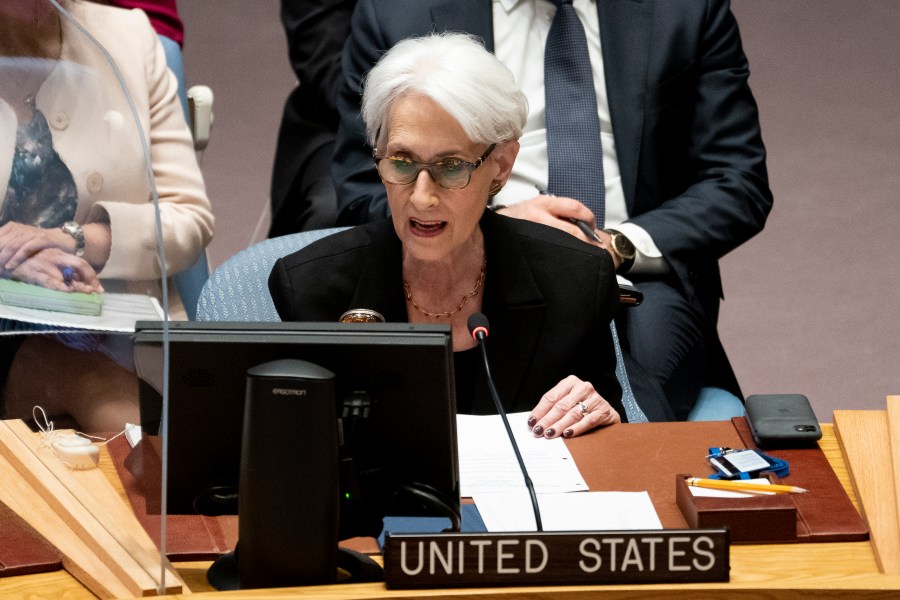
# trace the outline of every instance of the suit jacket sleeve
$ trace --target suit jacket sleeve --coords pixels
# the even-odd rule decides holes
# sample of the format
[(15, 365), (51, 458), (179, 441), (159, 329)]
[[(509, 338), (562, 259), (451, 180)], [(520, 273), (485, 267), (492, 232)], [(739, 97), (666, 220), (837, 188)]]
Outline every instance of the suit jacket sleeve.
[(270, 199), (272, 215), (269, 238), (300, 231), (333, 226), (335, 221), (334, 191), (329, 170), (338, 125), (337, 96), (342, 80), (340, 70), (341, 50), (349, 32), (350, 18), (355, 0), (281, 0), (281, 18), (287, 38), (290, 62), (299, 83), (286, 100), (278, 135), (272, 172)]
[(342, 82), (340, 72), (341, 50), (349, 32), (350, 18), (354, 4), (353, 0), (331, 0), (327, 2), (304, 0), (281, 0), (281, 18), (286, 34), (291, 65), (303, 90), (304, 104), (311, 113), (307, 116), (332, 123), (336, 121), (336, 98)]
[(352, 18), (351, 32), (344, 49), (342, 58), (343, 80), (338, 97), (339, 126), (332, 172), (337, 193), (338, 225), (354, 225), (383, 219), (389, 215), (386, 192), (374, 168), (370, 148), (367, 142), (364, 124), (360, 115), (362, 83), (363, 76), (379, 59), (384, 49), (391, 47), (379, 26), (380, 19), (372, 2), (365, 0), (358, 3)]
[[(749, 71), (736, 22), (726, 1), (710, 0), (701, 15), (689, 17), (657, 15), (654, 35), (659, 45), (667, 50), (666, 56), (656, 56), (650, 65), (649, 81), (655, 83), (648, 91), (635, 203), (630, 221), (644, 228), (687, 286), (695, 276), (692, 269), (715, 269), (715, 261), (760, 231), (772, 206), (757, 107), (748, 83)], [(656, 3), (661, 11), (695, 12), (700, 5), (680, 8), (680, 3)], [(665, 25), (682, 19), (682, 26)]]
[(283, 258), (279, 258), (275, 263), (268, 279), (268, 286), (271, 298), (278, 314), (282, 321), (292, 321), (296, 320), (292, 311), (292, 281), (285, 266), (285, 262)]

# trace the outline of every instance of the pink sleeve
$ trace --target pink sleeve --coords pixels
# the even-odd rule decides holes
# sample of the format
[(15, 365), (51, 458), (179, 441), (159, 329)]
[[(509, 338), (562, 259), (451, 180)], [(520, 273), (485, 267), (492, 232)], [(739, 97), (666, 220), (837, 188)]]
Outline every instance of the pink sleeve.
[(176, 0), (108, 0), (108, 4), (124, 8), (137, 8), (143, 10), (148, 16), (157, 34), (165, 36), (183, 46), (184, 36), (184, 29), (177, 10)]

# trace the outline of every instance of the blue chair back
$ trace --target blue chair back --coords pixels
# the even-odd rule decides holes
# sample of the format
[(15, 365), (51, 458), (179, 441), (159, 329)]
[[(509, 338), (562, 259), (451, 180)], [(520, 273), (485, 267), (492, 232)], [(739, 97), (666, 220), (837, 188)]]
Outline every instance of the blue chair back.
[[(205, 248), (197, 261), (185, 270), (174, 275), (174, 281), (188, 317), (191, 321), (195, 319), (197, 303), (201, 290), (209, 275), (209, 267)], [(159, 38), (164, 50), (168, 67), (175, 75), (178, 85), (178, 96), (189, 126), (191, 125), (187, 88), (185, 78), (181, 49), (177, 43), (165, 36), (160, 35)]]
[(241, 251), (224, 262), (214, 270), (202, 288), (197, 305), (196, 321), (232, 321), (259, 322), (280, 320), (271, 299), (268, 289), (268, 277), (276, 260), (294, 252), (315, 241), (345, 228), (327, 229), (301, 232), (265, 240)]

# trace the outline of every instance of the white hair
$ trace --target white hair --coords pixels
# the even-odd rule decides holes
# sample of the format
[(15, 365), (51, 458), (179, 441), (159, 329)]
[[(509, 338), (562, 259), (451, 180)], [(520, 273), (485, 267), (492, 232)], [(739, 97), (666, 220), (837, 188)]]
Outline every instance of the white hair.
[(379, 135), (383, 135), (391, 104), (399, 97), (413, 93), (428, 97), (455, 118), (472, 142), (485, 144), (516, 140), (521, 136), (528, 110), (526, 99), (509, 69), (485, 49), (478, 37), (459, 33), (437, 33), (425, 36), (405, 39), (392, 47), (366, 76), (362, 101), (362, 114), (370, 144), (376, 148)]

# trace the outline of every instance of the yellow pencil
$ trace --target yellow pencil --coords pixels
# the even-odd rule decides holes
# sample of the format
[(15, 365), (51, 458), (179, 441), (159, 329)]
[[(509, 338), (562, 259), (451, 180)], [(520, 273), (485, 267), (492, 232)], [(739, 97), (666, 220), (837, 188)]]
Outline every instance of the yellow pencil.
[(787, 485), (753, 483), (753, 482), (730, 480), (717, 480), (691, 477), (686, 479), (687, 485), (712, 489), (739, 491), (780, 493), (807, 493), (806, 489), (799, 487)]

